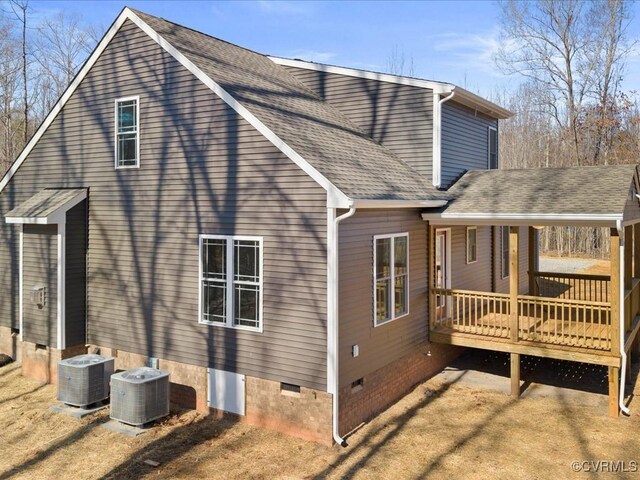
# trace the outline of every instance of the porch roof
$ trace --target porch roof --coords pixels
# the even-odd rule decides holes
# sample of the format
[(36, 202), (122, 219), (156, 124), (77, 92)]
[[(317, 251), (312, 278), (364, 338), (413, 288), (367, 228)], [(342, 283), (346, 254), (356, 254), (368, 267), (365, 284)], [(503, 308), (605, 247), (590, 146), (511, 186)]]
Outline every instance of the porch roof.
[(640, 204), (636, 195), (639, 191), (636, 164), (623, 165), (529, 169), (469, 171), (447, 191), (452, 200), (443, 208), (427, 210), (423, 213), (423, 219), (442, 223), (471, 223), (521, 225), (592, 225), (613, 226), (618, 222), (632, 223), (640, 219)]
[(64, 215), (68, 210), (76, 205), (86, 198), (86, 189), (44, 189), (10, 211), (5, 214), (6, 223), (29, 224), (49, 224), (60, 223), (64, 221)]

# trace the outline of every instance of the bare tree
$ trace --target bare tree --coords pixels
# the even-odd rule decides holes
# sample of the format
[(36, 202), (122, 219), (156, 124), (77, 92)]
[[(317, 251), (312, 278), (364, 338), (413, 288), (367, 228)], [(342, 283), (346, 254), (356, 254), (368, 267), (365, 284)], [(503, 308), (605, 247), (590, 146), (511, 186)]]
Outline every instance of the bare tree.
[(386, 60), (385, 70), (389, 73), (399, 75), (415, 76), (415, 65), (413, 56), (406, 57), (404, 52), (395, 44), (392, 48)]
[(83, 28), (79, 17), (61, 12), (54, 16), (44, 19), (37, 29), (38, 33), (35, 40), (35, 58), (43, 74), (51, 80), (55, 88), (52, 96), (57, 99), (71, 82), (77, 70), (90, 52), (95, 43), (92, 33), (87, 29)]
[(27, 29), (27, 13), (29, 6), (28, 0), (11, 0), (10, 4), (13, 11), (21, 26), (22, 67), (23, 97), (23, 120), (24, 124), (23, 129), (23, 136), (24, 144), (27, 143), (29, 136), (29, 99), (28, 90), (29, 88), (27, 70), (28, 72), (27, 55), (27, 39), (26, 35)]
[[(599, 103), (601, 114), (606, 115), (608, 106), (619, 83), (619, 75), (624, 67), (624, 59), (627, 51), (624, 47), (625, 34), (629, 19), (628, 6), (626, 0), (594, 0), (589, 3), (579, 0), (541, 0), (528, 2), (516, 0), (505, 0), (500, 2), (502, 14), (502, 47), (496, 56), (496, 64), (504, 73), (521, 75), (538, 86), (546, 94), (539, 99), (545, 102), (552, 118), (571, 144), (571, 163), (586, 164), (589, 157), (597, 159), (599, 154), (589, 155), (582, 137), (587, 104), (592, 101)], [(598, 139), (595, 145), (597, 150), (602, 141)]]

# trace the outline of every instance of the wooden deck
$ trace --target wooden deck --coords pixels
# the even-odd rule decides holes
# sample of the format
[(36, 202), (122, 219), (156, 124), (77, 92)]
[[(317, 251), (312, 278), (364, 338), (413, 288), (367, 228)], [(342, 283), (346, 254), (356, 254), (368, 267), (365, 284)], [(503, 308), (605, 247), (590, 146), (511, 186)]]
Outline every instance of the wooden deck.
[(560, 359), (569, 357), (590, 363), (609, 365), (619, 363), (619, 356), (611, 349), (615, 339), (611, 319), (611, 306), (609, 302), (521, 295), (514, 299), (507, 294), (448, 289), (433, 289), (432, 296), (435, 306), (430, 324), (432, 341), (490, 349), (497, 340), (502, 343), (501, 350), (535, 354)]

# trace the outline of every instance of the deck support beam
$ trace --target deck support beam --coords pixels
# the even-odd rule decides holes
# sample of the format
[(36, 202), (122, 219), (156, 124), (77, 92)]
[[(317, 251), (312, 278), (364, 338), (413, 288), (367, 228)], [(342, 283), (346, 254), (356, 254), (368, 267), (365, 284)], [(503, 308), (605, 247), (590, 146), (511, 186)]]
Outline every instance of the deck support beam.
[(520, 395), (520, 354), (516, 353), (510, 353), (510, 366), (511, 388), (511, 396), (518, 398)]
[(633, 241), (634, 227), (631, 225), (625, 227), (624, 246), (624, 263), (625, 261), (624, 270), (624, 286), (625, 290), (631, 289), (632, 285), (632, 277), (633, 273), (632, 270), (633, 262), (632, 264), (633, 252)]
[(518, 294), (519, 294), (519, 226), (510, 226), (509, 244), (510, 262), (510, 269), (509, 273), (510, 283), (510, 337), (513, 342), (518, 342), (519, 336)]
[(617, 229), (613, 228), (610, 231), (610, 247), (611, 289), (610, 293), (611, 311), (611, 352), (615, 355), (619, 355), (621, 347), (619, 340), (620, 318), (620, 304), (621, 300), (620, 295), (620, 237)]
[[(613, 227), (610, 231), (611, 295), (610, 294), (611, 307), (611, 352), (615, 355), (620, 355), (621, 349), (625, 347), (621, 345), (618, 337), (620, 329), (620, 322), (625, 320), (620, 318), (620, 309), (621, 303), (624, 299), (620, 299), (620, 283), (625, 280), (620, 278), (620, 238), (618, 230)], [(608, 373), (609, 395), (609, 410), (610, 416), (615, 417), (619, 416), (619, 384), (620, 368), (615, 366), (609, 366)]]
[(535, 278), (536, 268), (536, 240), (537, 230), (532, 227), (528, 227), (528, 272), (529, 294), (533, 296), (538, 296), (538, 290)]
[(609, 366), (608, 369), (609, 398), (609, 412), (610, 416), (615, 417), (619, 417), (619, 373), (620, 369), (617, 367), (613, 367)]

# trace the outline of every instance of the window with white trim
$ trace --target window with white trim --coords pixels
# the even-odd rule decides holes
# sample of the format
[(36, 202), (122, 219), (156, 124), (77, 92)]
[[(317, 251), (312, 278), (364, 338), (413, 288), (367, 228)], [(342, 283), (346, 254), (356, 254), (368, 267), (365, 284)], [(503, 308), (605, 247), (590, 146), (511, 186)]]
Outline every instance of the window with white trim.
[(492, 127), (488, 127), (488, 169), (498, 169), (498, 133), (496, 128)]
[(510, 243), (510, 226), (501, 226), (501, 278), (506, 278), (509, 276), (510, 266), (509, 243)]
[(115, 121), (116, 125), (115, 132), (115, 165), (116, 169), (125, 168), (138, 168), (140, 164), (139, 151), (139, 97), (135, 96), (116, 100), (115, 105)]
[(374, 236), (374, 325), (378, 326), (408, 314), (409, 271), (408, 266), (408, 249), (409, 245), (408, 232), (399, 234)]
[(467, 227), (466, 232), (466, 263), (468, 264), (473, 263), (477, 261), (477, 227)]
[(223, 236), (215, 235), (200, 235), (200, 323), (258, 331), (262, 331), (262, 271), (263, 267), (262, 246), (262, 237)]

